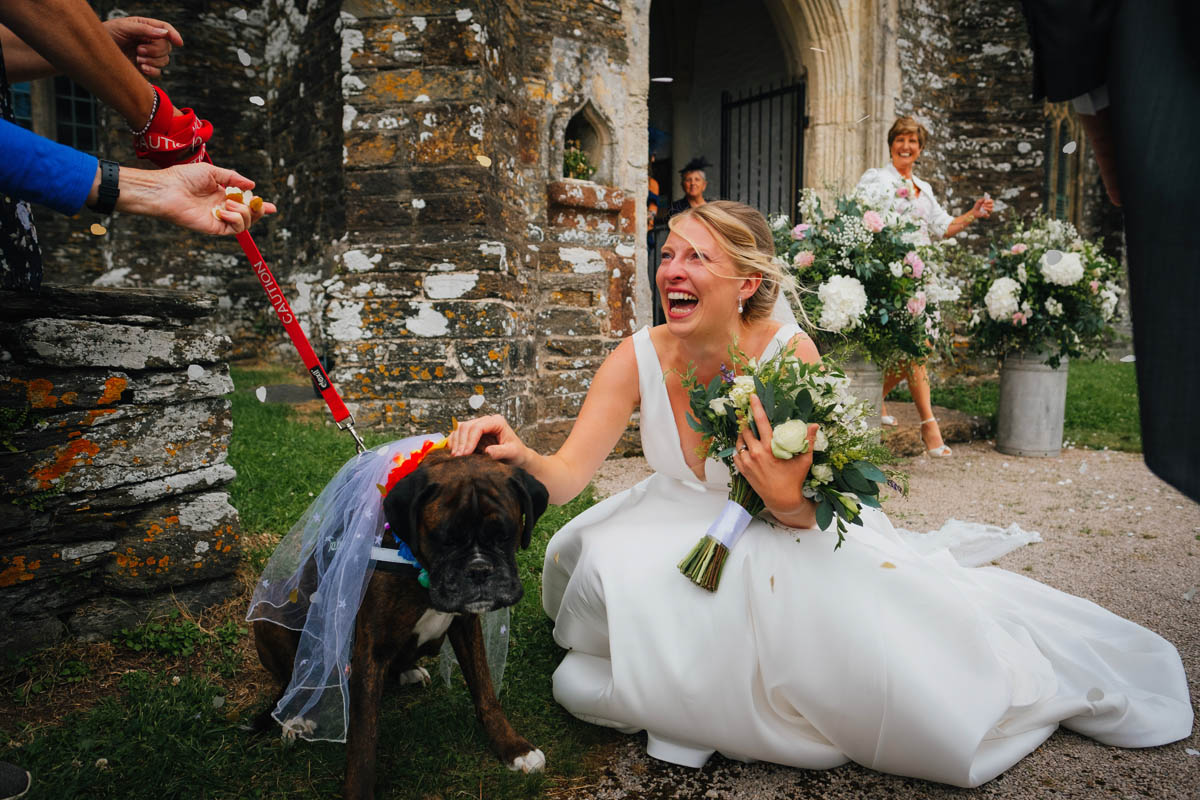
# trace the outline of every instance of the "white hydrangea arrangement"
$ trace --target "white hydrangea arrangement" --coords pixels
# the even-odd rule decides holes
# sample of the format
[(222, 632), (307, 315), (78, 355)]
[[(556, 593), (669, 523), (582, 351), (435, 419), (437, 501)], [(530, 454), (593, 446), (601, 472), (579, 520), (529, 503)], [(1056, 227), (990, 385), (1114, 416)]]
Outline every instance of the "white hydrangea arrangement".
[(998, 357), (1016, 351), (1044, 353), (1045, 362), (1056, 368), (1063, 358), (1102, 353), (1111, 332), (1120, 297), (1122, 272), (1117, 262), (1102, 251), (1100, 243), (1083, 240), (1071, 223), (1039, 217), (1027, 222), (1017, 222), (998, 235), (972, 281), (970, 300), (970, 328), (972, 347), (979, 352)]
[(943, 258), (939, 244), (934, 246), (916, 223), (863, 195), (838, 197), (833, 215), (826, 215), (816, 194), (806, 189), (798, 208), (805, 222), (792, 227), (782, 214), (769, 220), (775, 239), (777, 257), (790, 266), (802, 292), (801, 301), (808, 318), (817, 322), (817, 336), (830, 345), (845, 340), (885, 367), (901, 360), (924, 360), (944, 336), (943, 305), (958, 300), (961, 291), (940, 269)]

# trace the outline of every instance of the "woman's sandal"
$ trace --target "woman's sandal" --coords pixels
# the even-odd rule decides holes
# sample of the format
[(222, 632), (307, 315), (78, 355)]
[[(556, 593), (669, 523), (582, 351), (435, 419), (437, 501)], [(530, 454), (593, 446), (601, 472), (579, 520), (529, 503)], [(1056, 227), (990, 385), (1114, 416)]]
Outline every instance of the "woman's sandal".
[[(941, 458), (950, 457), (953, 451), (944, 443), (936, 448), (927, 448), (926, 452), (930, 457)], [(922, 426), (927, 423), (937, 421), (935, 417), (931, 417), (920, 422)]]
[(898, 425), (896, 418), (894, 416), (883, 414), (880, 419), (882, 425), (887, 426), (893, 426), (893, 427)]

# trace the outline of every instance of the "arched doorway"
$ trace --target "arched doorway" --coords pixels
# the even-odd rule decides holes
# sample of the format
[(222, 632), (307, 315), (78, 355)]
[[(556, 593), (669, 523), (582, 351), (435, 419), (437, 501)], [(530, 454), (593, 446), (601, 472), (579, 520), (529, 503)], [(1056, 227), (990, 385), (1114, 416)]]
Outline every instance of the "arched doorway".
[(678, 169), (693, 158), (702, 157), (709, 162), (707, 199), (737, 199), (768, 213), (790, 213), (801, 185), (804, 111), (802, 79), (781, 39), (781, 33), (763, 0), (745, 0), (736, 4), (717, 0), (653, 0), (650, 10), (650, 55), (649, 124), (656, 141), (652, 170), (661, 190), (660, 217), (671, 200), (681, 197)]

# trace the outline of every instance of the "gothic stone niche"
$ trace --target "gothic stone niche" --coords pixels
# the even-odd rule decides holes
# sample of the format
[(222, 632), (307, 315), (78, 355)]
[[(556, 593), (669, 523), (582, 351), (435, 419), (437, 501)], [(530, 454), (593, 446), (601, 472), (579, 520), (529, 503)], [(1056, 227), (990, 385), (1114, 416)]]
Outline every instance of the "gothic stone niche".
[[(552, 159), (552, 164), (561, 167), (561, 171), (550, 177), (579, 178), (603, 184), (611, 182), (613, 178), (612, 161), (613, 137), (610, 125), (589, 99), (567, 121), (561, 135), (555, 138), (561, 157)], [(570, 150), (575, 146), (594, 171), (589, 174), (569, 174), (567, 161)]]

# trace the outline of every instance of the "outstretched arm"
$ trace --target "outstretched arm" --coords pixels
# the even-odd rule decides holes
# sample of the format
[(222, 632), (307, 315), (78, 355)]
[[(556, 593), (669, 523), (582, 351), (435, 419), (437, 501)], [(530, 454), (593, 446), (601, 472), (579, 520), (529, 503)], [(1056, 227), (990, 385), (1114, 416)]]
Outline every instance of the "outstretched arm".
[(583, 489), (620, 438), (639, 400), (637, 365), (632, 338), (627, 338), (608, 356), (595, 375), (581, 410), (565, 443), (554, 455), (541, 455), (526, 446), (501, 416), (494, 415), (464, 422), (450, 435), (450, 451), (455, 455), (464, 455), (474, 451), (481, 435), (488, 433), (495, 434), (500, 441), (484, 450), (491, 457), (525, 469), (547, 487), (551, 504), (562, 504), (573, 498)]
[[(154, 91), (135, 66), (128, 60), (85, 0), (5, 0), (0, 6), (0, 22), (59, 72), (71, 77), (120, 114), (133, 129), (141, 129), (149, 118), (154, 98)], [(2, 43), (9, 47), (7, 36)]]
[[(120, 167), (120, 195), (114, 208), (118, 211), (160, 218), (179, 226), (202, 233), (218, 235), (237, 234), (247, 229), (265, 214), (274, 213), (277, 208), (271, 203), (254, 202), (252, 206), (227, 197), (225, 187), (247, 190), (254, 188), (254, 182), (234, 171), (209, 164), (187, 164), (156, 170), (146, 170)], [(98, 196), (100, 173), (99, 168), (86, 204), (94, 207)]]

